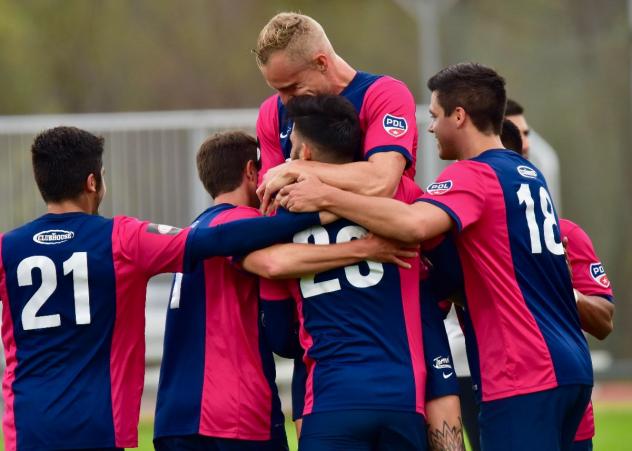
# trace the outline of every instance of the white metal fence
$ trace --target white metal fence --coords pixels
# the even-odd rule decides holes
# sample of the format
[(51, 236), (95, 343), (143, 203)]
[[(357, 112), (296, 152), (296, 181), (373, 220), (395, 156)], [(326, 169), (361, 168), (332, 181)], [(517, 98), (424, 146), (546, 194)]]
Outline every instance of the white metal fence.
[[(108, 192), (101, 210), (103, 215), (123, 214), (174, 225), (186, 225), (202, 210), (208, 206), (210, 200), (198, 179), (194, 157), (199, 146), (208, 135), (221, 130), (238, 129), (254, 133), (257, 109), (213, 110), (195, 111), (25, 116), (0, 117), (0, 231), (9, 230), (43, 213), (45, 208), (33, 180), (30, 158), (30, 146), (35, 135), (46, 128), (62, 125), (72, 125), (104, 136), (106, 149), (104, 159)], [(150, 282), (147, 297), (147, 361), (148, 371), (146, 381), (148, 408), (151, 404), (157, 383), (170, 281), (170, 276), (159, 276)], [(426, 130), (428, 125), (427, 106), (418, 106), (417, 116), (420, 136), (417, 169), (417, 180), (423, 187), (431, 182), (446, 164), (438, 159), (434, 139)], [(549, 182), (552, 194), (559, 206), (559, 166), (554, 150), (535, 134), (532, 141), (531, 158), (543, 171)], [(278, 376), (282, 388), (286, 388), (291, 374), (290, 363), (279, 361)]]

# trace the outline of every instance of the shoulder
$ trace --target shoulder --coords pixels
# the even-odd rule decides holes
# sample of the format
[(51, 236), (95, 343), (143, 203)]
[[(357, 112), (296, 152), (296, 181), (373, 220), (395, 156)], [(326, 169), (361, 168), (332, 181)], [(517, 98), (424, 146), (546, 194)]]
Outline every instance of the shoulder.
[(563, 236), (568, 236), (576, 233), (577, 232), (586, 234), (576, 223), (564, 218), (560, 218), (560, 231)]
[(247, 219), (256, 218), (262, 216), (261, 212), (257, 209), (252, 207), (246, 206), (236, 206), (220, 213), (211, 221), (211, 225), (217, 225), (243, 219)]
[(384, 98), (384, 99), (389, 98), (393, 101), (411, 101), (414, 103), (413, 95), (407, 85), (402, 81), (386, 75), (380, 77), (371, 85), (367, 91), (367, 99)]
[(259, 116), (260, 118), (264, 117), (268, 117), (272, 115), (276, 116), (278, 109), (278, 104), (279, 98), (278, 94), (273, 94), (262, 102), (259, 108)]

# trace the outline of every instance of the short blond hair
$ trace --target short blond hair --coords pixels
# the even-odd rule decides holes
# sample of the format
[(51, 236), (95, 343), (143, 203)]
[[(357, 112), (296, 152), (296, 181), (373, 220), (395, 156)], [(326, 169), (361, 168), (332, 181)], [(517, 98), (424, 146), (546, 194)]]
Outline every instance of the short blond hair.
[(264, 66), (275, 51), (286, 51), (294, 59), (307, 61), (317, 52), (321, 51), (331, 53), (333, 49), (321, 25), (311, 17), (295, 12), (282, 12), (271, 18), (261, 31), (258, 37), (255, 49), (253, 49), (259, 66)]

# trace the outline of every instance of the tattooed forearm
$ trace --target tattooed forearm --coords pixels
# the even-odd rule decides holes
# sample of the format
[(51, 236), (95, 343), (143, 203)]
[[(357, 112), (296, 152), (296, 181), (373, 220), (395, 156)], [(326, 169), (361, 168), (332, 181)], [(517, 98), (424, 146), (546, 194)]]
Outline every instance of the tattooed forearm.
[(428, 430), (428, 440), (431, 451), (465, 451), (462, 423), (460, 416), (458, 424), (449, 424), (444, 420), (442, 430), (430, 426)]

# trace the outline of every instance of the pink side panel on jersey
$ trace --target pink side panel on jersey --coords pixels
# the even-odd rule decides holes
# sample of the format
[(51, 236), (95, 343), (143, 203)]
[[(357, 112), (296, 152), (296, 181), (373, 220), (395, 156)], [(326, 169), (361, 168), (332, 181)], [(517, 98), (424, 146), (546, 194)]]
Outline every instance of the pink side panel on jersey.
[(147, 282), (151, 276), (165, 272), (181, 272), (188, 228), (175, 235), (147, 232), (148, 223), (127, 217), (115, 217), (112, 235), (112, 247), (116, 289), (116, 315), (112, 340), (110, 359), (111, 395), (116, 447), (136, 447), (141, 397), (143, 391), (145, 356), (145, 303)]
[[(426, 371), (423, 345), (422, 326), (420, 312), (420, 294), (419, 289), (421, 273), (421, 263), (419, 258), (407, 260), (412, 266), (411, 270), (399, 268), (401, 296), (405, 324), (415, 383), (415, 410), (425, 416), (425, 401)], [(421, 196), (422, 190), (410, 179), (403, 176), (394, 198), (403, 202), (410, 204)]]
[(314, 393), (313, 389), (315, 362), (309, 355), (309, 351), (313, 345), (313, 338), (306, 329), (304, 325), (303, 302), (298, 279), (289, 282), (289, 289), (296, 302), (298, 319), (300, 324), (299, 339), (302, 347), (305, 351), (303, 358), (306, 368), (307, 376), (306, 381), (305, 392), (304, 409), (302, 413), (303, 416), (312, 413), (314, 405)]
[(479, 349), (483, 402), (554, 388), (557, 384), (554, 368), (548, 347), (519, 287), (513, 267), (503, 192), (499, 181), (492, 168), (482, 163), (464, 161), (454, 164), (444, 171), (453, 182), (452, 189), (440, 195), (432, 196), (433, 200), (448, 207), (459, 219), (464, 229), (457, 237), (457, 246), (463, 266), (466, 295)]
[(606, 286), (601, 284), (592, 276), (590, 268), (591, 264), (600, 264), (600, 261), (596, 254), (591, 240), (584, 230), (576, 224), (566, 219), (560, 219), (560, 227), (562, 236), (568, 237), (567, 253), (572, 270), (573, 282), (573, 287), (585, 295), (606, 296), (613, 296), (612, 288), (609, 281)]
[(2, 388), (5, 405), (4, 409), (3, 426), (4, 442), (6, 451), (15, 451), (17, 447), (16, 430), (14, 412), (14, 394), (12, 386), (15, 379), (15, 371), (17, 366), (16, 345), (14, 337), (13, 321), (11, 315), (6, 278), (2, 258), (2, 236), (0, 233), (0, 299), (3, 303), (2, 320), (2, 337), (6, 362)]
[[(364, 133), (364, 157), (375, 149), (391, 146), (405, 148), (412, 159), (410, 166), (406, 170), (404, 174), (414, 180), (418, 139), (418, 134), (416, 118), (416, 104), (411, 92), (403, 82), (384, 75), (372, 84), (367, 91), (359, 115), (360, 120)], [(405, 120), (407, 127), (406, 132), (398, 136), (394, 136), (388, 133), (383, 124), (385, 115), (391, 115)]]
[[(246, 440), (270, 440), (272, 393), (264, 373), (259, 348), (258, 309), (258, 278), (234, 266), (230, 258), (216, 257), (205, 261), (206, 309), (205, 363), (199, 433), (210, 436)], [(249, 207), (237, 207), (221, 213), (214, 218), (211, 225), (216, 225), (240, 219), (258, 217), (260, 211)]]
[(581, 421), (575, 436), (574, 441), (579, 441), (588, 440), (594, 437), (595, 433), (594, 414), (592, 402), (590, 402), (587, 407), (583, 417)]
[(425, 416), (425, 394), (426, 378), (427, 374), (425, 364), (423, 345), (422, 329), (419, 300), (420, 269), (419, 259), (417, 258), (408, 261), (412, 264), (412, 269), (405, 269), (399, 268), (401, 292), (405, 325), (414, 377), (416, 399), (415, 400), (415, 411)]
[(282, 150), (280, 146), (279, 135), (280, 133), (277, 103), (279, 97), (276, 93), (264, 101), (260, 107), (256, 125), (256, 131), (260, 146), (262, 166), (259, 172), (259, 183), (261, 183), (263, 177), (270, 168), (280, 165), (285, 161)]

